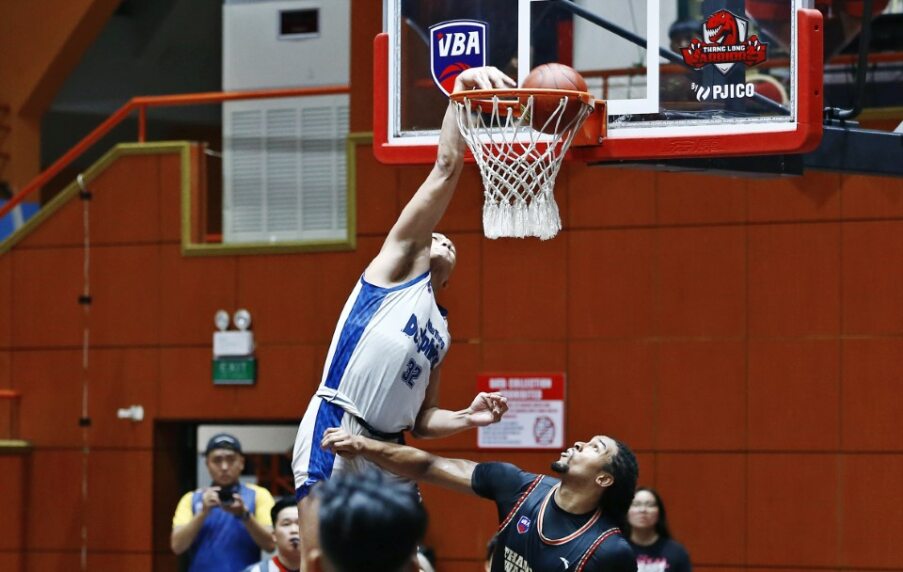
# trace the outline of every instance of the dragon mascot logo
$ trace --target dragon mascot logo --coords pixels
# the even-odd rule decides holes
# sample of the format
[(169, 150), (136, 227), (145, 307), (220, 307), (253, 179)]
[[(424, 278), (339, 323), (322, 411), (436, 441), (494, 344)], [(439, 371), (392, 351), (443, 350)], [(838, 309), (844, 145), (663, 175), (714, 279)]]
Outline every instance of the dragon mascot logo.
[(735, 64), (741, 63), (751, 67), (767, 60), (767, 44), (761, 42), (756, 34), (748, 37), (749, 22), (726, 10), (720, 10), (710, 15), (703, 25), (703, 42), (695, 37), (687, 47), (680, 49), (686, 64), (696, 69), (700, 69), (709, 64), (715, 65), (722, 74), (727, 74)]

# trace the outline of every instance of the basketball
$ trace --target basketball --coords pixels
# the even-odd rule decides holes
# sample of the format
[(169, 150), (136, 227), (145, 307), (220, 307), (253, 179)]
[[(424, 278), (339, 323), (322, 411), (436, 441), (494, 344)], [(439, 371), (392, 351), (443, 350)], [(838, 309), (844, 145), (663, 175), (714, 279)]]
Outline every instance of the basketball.
[[(538, 66), (532, 70), (523, 83), (523, 89), (554, 89), (587, 92), (587, 85), (585, 80), (574, 68), (558, 63), (549, 63)], [(580, 103), (576, 101), (570, 101), (564, 110), (560, 121), (556, 119), (549, 120), (560, 104), (560, 99), (541, 99), (535, 98), (532, 122), (535, 129), (548, 133), (555, 132), (556, 124), (560, 130), (569, 125), (580, 111)]]

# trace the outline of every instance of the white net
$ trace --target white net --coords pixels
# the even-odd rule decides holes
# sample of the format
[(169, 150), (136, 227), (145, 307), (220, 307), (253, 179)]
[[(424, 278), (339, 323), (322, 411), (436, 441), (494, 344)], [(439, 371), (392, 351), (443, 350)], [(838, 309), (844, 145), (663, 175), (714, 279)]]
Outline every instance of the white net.
[(559, 210), (553, 194), (554, 185), (562, 160), (579, 128), (592, 110), (592, 105), (581, 99), (565, 94), (549, 94), (526, 93), (515, 95), (482, 95), (472, 98), (465, 95), (455, 99), (458, 125), (480, 169), (484, 188), (483, 227), (486, 238), (534, 236), (544, 240), (554, 237), (561, 228)]

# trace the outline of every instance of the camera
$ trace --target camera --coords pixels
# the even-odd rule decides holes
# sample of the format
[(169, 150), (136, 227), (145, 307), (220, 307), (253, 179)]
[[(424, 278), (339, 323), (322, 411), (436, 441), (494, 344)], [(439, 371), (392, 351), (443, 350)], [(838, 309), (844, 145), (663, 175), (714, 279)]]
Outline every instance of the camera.
[(233, 503), (234, 501), (233, 495), (239, 491), (238, 486), (234, 485), (229, 486), (222, 486), (218, 492), (218, 496), (220, 501), (223, 505), (228, 505)]

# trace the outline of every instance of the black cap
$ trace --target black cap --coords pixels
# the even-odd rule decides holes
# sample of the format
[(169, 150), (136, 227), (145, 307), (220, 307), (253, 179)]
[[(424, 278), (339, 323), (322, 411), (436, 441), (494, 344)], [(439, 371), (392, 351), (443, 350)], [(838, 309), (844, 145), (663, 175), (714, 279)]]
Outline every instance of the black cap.
[(214, 449), (227, 449), (242, 454), (241, 444), (237, 438), (230, 434), (224, 433), (220, 433), (211, 437), (206, 446), (205, 455), (209, 455)]

